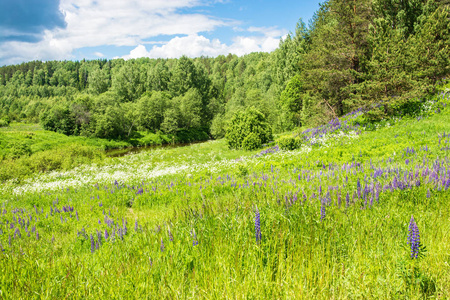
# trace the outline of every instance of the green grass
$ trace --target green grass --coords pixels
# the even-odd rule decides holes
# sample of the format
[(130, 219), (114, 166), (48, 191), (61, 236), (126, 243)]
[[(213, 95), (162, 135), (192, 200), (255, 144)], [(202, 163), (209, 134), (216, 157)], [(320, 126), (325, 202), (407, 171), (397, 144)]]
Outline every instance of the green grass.
[[(0, 190), (4, 214), (0, 214), (0, 242), (4, 250), (0, 255), (0, 296), (7, 299), (54, 298), (176, 298), (213, 299), (217, 298), (260, 299), (296, 298), (311, 299), (397, 299), (450, 298), (450, 238), (450, 212), (447, 180), (450, 122), (450, 109), (444, 108), (441, 113), (421, 119), (407, 118), (376, 130), (337, 136), (325, 136), (319, 145), (255, 157), (260, 151), (229, 151), (224, 140), (171, 149), (159, 149), (119, 158), (102, 158), (101, 163), (55, 172), (38, 174), (20, 183), (9, 181)], [(414, 215), (424, 249), (418, 259), (411, 259), (407, 238), (409, 221)], [(262, 241), (255, 241), (255, 208), (260, 211)], [(358, 196), (358, 180), (363, 188), (374, 186), (365, 199)], [(74, 207), (73, 212), (49, 213), (64, 206)], [(106, 242), (103, 236), (97, 250), (98, 232), (104, 234), (106, 228), (110, 237)], [(396, 181), (409, 186), (404, 188), (388, 188)], [(128, 231), (121, 239), (117, 230), (124, 230), (124, 219)], [(22, 237), (13, 238), (17, 226)], [(18, 217), (26, 219), (24, 226), (18, 224)], [(377, 183), (380, 187), (378, 202), (375, 193)], [(94, 239), (94, 249), (91, 253), (91, 233)], [(39, 241), (32, 229), (34, 225), (39, 235)], [(194, 230), (198, 245), (194, 245)], [(169, 229), (174, 238), (170, 242)], [(165, 247), (161, 252), (161, 239)]]

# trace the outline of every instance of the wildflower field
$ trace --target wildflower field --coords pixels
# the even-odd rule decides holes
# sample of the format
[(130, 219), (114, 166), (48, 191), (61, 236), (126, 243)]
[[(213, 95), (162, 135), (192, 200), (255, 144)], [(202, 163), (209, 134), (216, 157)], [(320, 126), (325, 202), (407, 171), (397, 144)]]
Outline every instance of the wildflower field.
[(284, 151), (275, 145), (253, 152), (228, 150), (224, 140), (212, 141), (185, 147), (150, 151), (118, 158), (106, 158), (99, 164), (82, 165), (74, 169), (37, 174), (21, 181), (8, 180), (1, 186), (0, 223), (0, 299), (69, 298), (102, 299), (130, 298), (203, 299), (229, 298), (238, 299), (325, 299), (450, 298), (450, 160), (450, 114), (448, 94), (441, 94), (426, 102), (418, 115), (385, 120), (374, 126), (360, 126), (357, 121), (363, 111), (358, 111), (318, 128), (306, 130), (299, 134), (303, 144), (298, 150)]

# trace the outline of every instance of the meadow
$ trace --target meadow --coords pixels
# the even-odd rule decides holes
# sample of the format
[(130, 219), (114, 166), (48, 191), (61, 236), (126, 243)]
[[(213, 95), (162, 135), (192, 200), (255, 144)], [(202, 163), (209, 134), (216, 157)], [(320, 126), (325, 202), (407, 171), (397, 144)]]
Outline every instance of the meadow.
[(0, 189), (0, 266), (0, 298), (10, 299), (73, 298), (100, 299), (151, 298), (174, 299), (184, 298), (287, 299), (293, 298), (316, 299), (394, 299), (450, 298), (450, 224), (449, 189), (450, 114), (448, 93), (442, 93), (425, 101), (419, 114), (388, 119), (375, 124), (361, 125), (362, 111), (357, 111), (317, 128), (303, 130), (297, 134), (304, 142), (299, 149), (284, 152), (274, 143), (262, 150), (254, 151), (229, 150), (224, 139), (179, 148), (161, 149), (115, 158), (106, 157), (73, 167), (34, 174), (19, 181), (12, 179), (3, 183)]

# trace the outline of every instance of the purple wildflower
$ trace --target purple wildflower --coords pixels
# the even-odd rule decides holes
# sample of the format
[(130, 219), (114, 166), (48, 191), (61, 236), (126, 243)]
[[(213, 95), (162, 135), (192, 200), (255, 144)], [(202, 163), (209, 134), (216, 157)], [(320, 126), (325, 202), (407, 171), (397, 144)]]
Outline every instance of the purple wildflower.
[(106, 228), (104, 234), (105, 239), (106, 241), (109, 237), (109, 235)]
[(321, 207), (320, 212), (321, 218), (320, 218), (321, 220), (325, 218), (326, 214), (326, 211), (324, 202), (322, 199), (321, 203)]
[(93, 235), (91, 233), (90, 237), (91, 245), (91, 253), (94, 253), (95, 249), (95, 243)]
[(255, 213), (255, 232), (256, 242), (259, 242), (261, 239), (262, 238), (260, 224), (260, 214), (258, 209), (256, 206)]
[(199, 245), (198, 244), (198, 242), (195, 230), (194, 228), (192, 231), (193, 235), (192, 233), (193, 237), (193, 246)]
[(165, 248), (162, 237), (161, 239), (161, 244), (160, 248), (161, 252), (163, 252)]
[(97, 231), (98, 244), (101, 245), (102, 243), (102, 233), (99, 231)]
[(170, 227), (168, 230), (169, 239), (172, 243), (174, 240), (173, 235), (171, 231), (170, 232)]
[(412, 216), (410, 221), (409, 226), (408, 245), (409, 244), (411, 248), (411, 258), (418, 258), (419, 252), (420, 241), (420, 237), (419, 230), (413, 216)]

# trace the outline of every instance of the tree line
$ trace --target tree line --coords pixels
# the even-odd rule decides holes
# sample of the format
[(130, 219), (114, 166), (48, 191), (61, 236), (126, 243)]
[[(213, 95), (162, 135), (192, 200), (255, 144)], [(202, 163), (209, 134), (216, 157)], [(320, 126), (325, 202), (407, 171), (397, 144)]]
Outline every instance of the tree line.
[(413, 98), (419, 98), (434, 91), (435, 85), (449, 74), (449, 18), (448, 1), (427, 0), (329, 0), (322, 4), (308, 25), (300, 20), (294, 32), (281, 40), (278, 48), (270, 53), (253, 53), (240, 57), (231, 54), (227, 56), (171, 59), (98, 60), (31, 62), (0, 68), (0, 120), (39, 122), (47, 129), (73, 135), (127, 139), (137, 131), (159, 132), (170, 135), (182, 132), (199, 132), (217, 138), (224, 137), (228, 123), (236, 113), (252, 106), (264, 115), (274, 132), (283, 132), (304, 125), (313, 125), (339, 116), (360, 107), (367, 107), (375, 103), (384, 103), (375, 117), (382, 118), (389, 113), (389, 105), (401, 105)]

